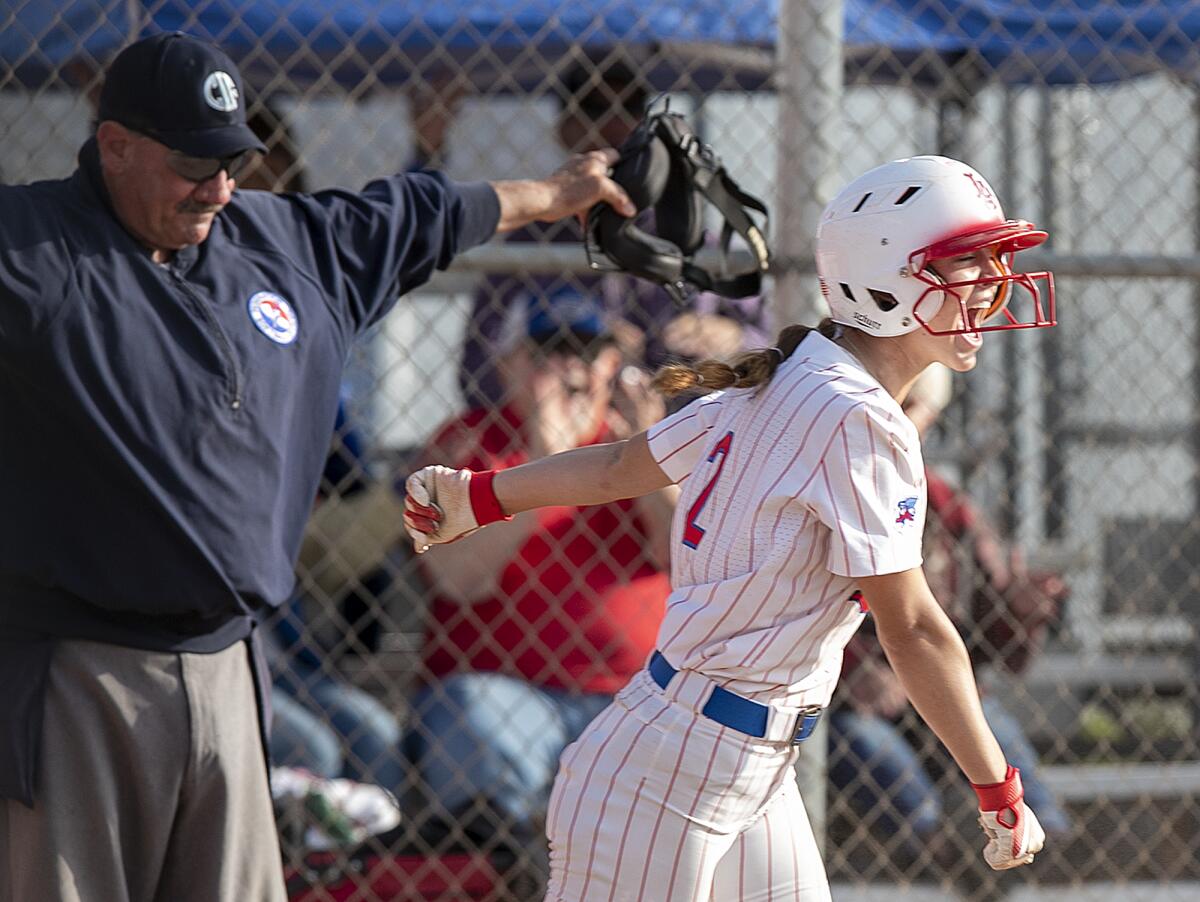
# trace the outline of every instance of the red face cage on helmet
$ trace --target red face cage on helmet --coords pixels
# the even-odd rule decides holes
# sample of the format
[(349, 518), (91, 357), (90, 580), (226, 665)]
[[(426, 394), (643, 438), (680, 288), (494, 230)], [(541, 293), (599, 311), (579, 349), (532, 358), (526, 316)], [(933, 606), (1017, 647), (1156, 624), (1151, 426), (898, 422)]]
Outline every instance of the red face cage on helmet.
[[(913, 253), (909, 259), (909, 273), (928, 286), (914, 306), (914, 317), (928, 333), (936, 335), (949, 335), (1056, 326), (1054, 283), (1051, 272), (1015, 272), (1012, 264), (1016, 252), (1038, 246), (1049, 236), (1026, 221), (1010, 220), (949, 236)], [(929, 268), (932, 261), (970, 254), (986, 248), (994, 248), (1004, 274), (962, 281), (946, 282)], [(936, 291), (949, 296), (957, 302), (965, 325), (957, 329), (935, 330), (921, 313), (921, 307)], [(998, 285), (997, 294), (988, 309), (972, 321), (966, 306), (966, 300), (975, 286)], [(1018, 286), (1028, 291), (1032, 300), (1033, 319), (1022, 321), (1009, 308), (1013, 288)], [(1004, 322), (982, 325), (998, 314), (1003, 314)], [(1045, 300), (1038, 286), (1039, 280), (1045, 282)]]

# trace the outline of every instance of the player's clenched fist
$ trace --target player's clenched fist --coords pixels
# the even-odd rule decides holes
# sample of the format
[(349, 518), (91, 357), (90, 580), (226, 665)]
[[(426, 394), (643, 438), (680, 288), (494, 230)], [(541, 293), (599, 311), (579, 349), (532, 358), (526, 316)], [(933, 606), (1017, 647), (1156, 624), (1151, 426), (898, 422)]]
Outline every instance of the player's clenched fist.
[(984, 850), (984, 858), (993, 869), (1002, 870), (1017, 867), (1032, 862), (1036, 853), (1043, 849), (1045, 834), (1036, 817), (1023, 801), (1023, 790), (1018, 769), (1008, 765), (1005, 780), (999, 783), (984, 785), (972, 784), (980, 800), (980, 823), (989, 840)]
[(442, 466), (428, 466), (409, 476), (405, 483), (406, 491), (404, 521), (417, 553), (422, 553), (431, 545), (452, 542), (490, 523), (512, 518), (504, 515), (491, 484), (496, 471), (474, 472), (465, 469), (455, 470)]

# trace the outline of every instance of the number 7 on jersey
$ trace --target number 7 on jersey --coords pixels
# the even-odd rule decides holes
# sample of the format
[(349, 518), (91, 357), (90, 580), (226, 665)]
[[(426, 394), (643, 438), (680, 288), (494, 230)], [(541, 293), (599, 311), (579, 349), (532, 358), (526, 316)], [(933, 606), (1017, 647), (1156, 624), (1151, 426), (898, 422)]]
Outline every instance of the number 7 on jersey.
[(693, 549), (697, 548), (705, 533), (705, 529), (697, 523), (697, 519), (707, 502), (722, 471), (728, 456), (734, 434), (730, 431), (717, 443), (707, 458), (707, 462), (711, 463), (720, 455), (720, 460), (714, 473), (699, 495), (688, 510), (683, 533), (683, 544)]

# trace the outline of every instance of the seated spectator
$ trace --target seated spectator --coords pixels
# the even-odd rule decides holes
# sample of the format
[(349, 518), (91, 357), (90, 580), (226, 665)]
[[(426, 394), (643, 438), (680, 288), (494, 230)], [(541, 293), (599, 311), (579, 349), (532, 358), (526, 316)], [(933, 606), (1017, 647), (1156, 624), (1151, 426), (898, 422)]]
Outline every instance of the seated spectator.
[[(398, 751), (401, 732), (398, 718), (371, 694), (349, 682), (337, 672), (326, 649), (318, 647), (309, 613), (329, 603), (300, 595), (289, 605), (283, 607), (273, 620), (267, 637), (272, 676), (274, 718), (270, 738), (271, 755), (276, 764), (306, 769), (321, 778), (343, 778), (395, 788), (403, 778)], [(318, 508), (328, 491), (336, 490), (340, 497), (352, 497), (365, 491), (368, 484), (362, 462), (362, 440), (347, 422), (344, 402), (339, 408), (333, 444), (324, 470)], [(375, 582), (375, 591), (384, 588)]]
[[(557, 508), (520, 515), (483, 537), (468, 537), (419, 558), (433, 589), (423, 666), (429, 682), (416, 693), (406, 745), (431, 807), (479, 841), (500, 836), (545, 855), (542, 823), (561, 752), (645, 662), (652, 650), (668, 587), (666, 565), (674, 487), (647, 498), (579, 509)], [(510, 403), (498, 411), (477, 406), (440, 429), (428, 450), (428, 457), (475, 469), (512, 466), (562, 449), (597, 443), (649, 426), (663, 415), (662, 403), (636, 371), (625, 366), (598, 303), (556, 296), (519, 309), (523, 333), (508, 341), (502, 370)]]
[[(829, 718), (829, 776), (835, 788), (848, 795), (852, 807), (884, 835), (900, 837), (901, 847), (915, 861), (932, 848), (937, 857), (956, 855), (940, 842), (939, 830), (944, 824), (941, 796), (931, 775), (926, 747), (909, 728), (908, 700), (873, 634), (870, 618), (846, 647), (842, 678)], [(1015, 674), (1023, 672), (1040, 648), (1067, 590), (1058, 575), (1028, 571), (1015, 549), (1007, 549), (977, 507), (933, 468), (927, 467), (928, 499), (924, 567), (931, 589), (961, 629), (975, 667), (997, 666)], [(1065, 811), (1039, 776), (1037, 756), (1020, 723), (994, 692), (981, 694), (984, 713), (1007, 758), (1021, 773), (1027, 803), (1036, 810), (1046, 834), (1067, 832), (1070, 825)], [(919, 379), (902, 406), (924, 437), (950, 399), (950, 375), (936, 364)]]

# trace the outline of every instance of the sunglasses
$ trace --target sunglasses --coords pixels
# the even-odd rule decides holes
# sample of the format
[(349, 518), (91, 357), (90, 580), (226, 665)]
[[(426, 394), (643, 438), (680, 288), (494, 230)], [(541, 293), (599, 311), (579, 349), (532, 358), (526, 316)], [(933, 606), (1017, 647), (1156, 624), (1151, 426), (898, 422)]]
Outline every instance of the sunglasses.
[(224, 169), (230, 179), (236, 180), (257, 162), (259, 155), (258, 150), (248, 149), (231, 156), (220, 158), (193, 157), (174, 150), (167, 156), (167, 164), (176, 174), (193, 183), (200, 183), (208, 180)]

